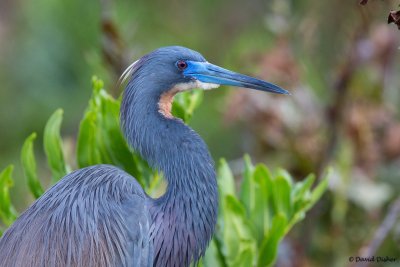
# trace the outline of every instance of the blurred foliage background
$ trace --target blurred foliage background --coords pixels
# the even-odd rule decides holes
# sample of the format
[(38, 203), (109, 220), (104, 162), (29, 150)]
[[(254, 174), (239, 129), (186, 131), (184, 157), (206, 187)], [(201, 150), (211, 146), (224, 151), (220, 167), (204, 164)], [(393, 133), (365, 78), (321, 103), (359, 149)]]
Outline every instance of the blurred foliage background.
[[(296, 226), (285, 239), (280, 248), (277, 266), (337, 266), (354, 265), (347, 260), (351, 256), (369, 255), (397, 257), (397, 265), (400, 260), (400, 226), (398, 216), (400, 209), (400, 95), (399, 32), (395, 24), (387, 25), (388, 10), (398, 9), (399, 1), (370, 0), (364, 7), (357, 1), (280, 0), (258, 1), (221, 0), (217, 1), (104, 1), (2, 0), (0, 6), (0, 169), (14, 162), (16, 183), (10, 195), (19, 211), (24, 210), (31, 202), (19, 164), (19, 153), (24, 140), (33, 130), (41, 136), (47, 120), (57, 107), (65, 109), (62, 131), (67, 160), (74, 158), (79, 123), (91, 93), (90, 77), (95, 74), (105, 79), (105, 87), (117, 98), (122, 90), (115, 87), (117, 78), (128, 64), (147, 52), (164, 45), (183, 45), (199, 51), (211, 62), (241, 72), (258, 76), (278, 84), (292, 92), (292, 97), (277, 97), (253, 91), (223, 88), (205, 94), (203, 102), (189, 124), (205, 139), (215, 160), (225, 156), (235, 176), (243, 172), (242, 154), (249, 153), (253, 161), (264, 163), (273, 169), (282, 166), (300, 179), (313, 171), (319, 178), (327, 166), (333, 167), (328, 193), (300, 225)], [(49, 184), (51, 176), (40, 144), (36, 144), (38, 159), (38, 170), (45, 183)]]

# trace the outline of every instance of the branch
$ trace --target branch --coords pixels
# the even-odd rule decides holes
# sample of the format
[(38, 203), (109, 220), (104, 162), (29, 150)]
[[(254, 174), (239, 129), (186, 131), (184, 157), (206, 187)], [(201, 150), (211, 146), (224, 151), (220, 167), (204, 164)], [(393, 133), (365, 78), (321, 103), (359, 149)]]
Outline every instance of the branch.
[(349, 49), (347, 53), (346, 62), (344, 62), (343, 67), (337, 77), (332, 86), (334, 94), (332, 103), (326, 109), (325, 114), (327, 122), (327, 131), (328, 135), (327, 140), (327, 144), (317, 165), (317, 169), (316, 173), (319, 180), (326, 167), (332, 159), (336, 150), (344, 114), (347, 103), (347, 98), (350, 87), (350, 83), (360, 62), (357, 50), (357, 45), (361, 37), (358, 30), (366, 25), (361, 25), (355, 29), (355, 35), (352, 41)]
[[(126, 61), (127, 58), (124, 43), (119, 31), (113, 20), (110, 12), (111, 8), (112, 2), (111, 0), (100, 0), (101, 16), (101, 47), (102, 55), (103, 59), (108, 66), (112, 75), (113, 75), (115, 80), (117, 80), (123, 72), (125, 68), (129, 65)], [(111, 88), (113, 92), (117, 96), (119, 87), (115, 86)]]
[[(360, 253), (361, 257), (369, 258), (375, 255), (378, 249), (386, 238), (390, 231), (393, 227), (397, 220), (400, 214), (400, 197), (398, 197), (390, 207), (388, 212), (385, 218), (375, 233), (373, 238), (367, 247), (362, 248)], [(360, 262), (354, 266), (357, 267), (364, 267), (368, 266), (369, 262)]]

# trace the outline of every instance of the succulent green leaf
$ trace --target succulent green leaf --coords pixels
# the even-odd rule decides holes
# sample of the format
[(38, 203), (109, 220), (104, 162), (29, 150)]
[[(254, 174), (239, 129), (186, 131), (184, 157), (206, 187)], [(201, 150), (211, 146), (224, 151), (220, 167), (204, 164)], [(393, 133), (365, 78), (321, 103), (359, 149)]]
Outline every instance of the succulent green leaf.
[(28, 186), (35, 198), (39, 198), (44, 192), (37, 175), (36, 162), (33, 150), (33, 143), (36, 138), (36, 133), (32, 133), (25, 141), (22, 148), (21, 155), (21, 161), (24, 173), (28, 183)]
[(246, 214), (245, 209), (238, 199), (232, 195), (226, 195), (223, 199), (222, 206), (221, 210), (223, 223), (221, 223), (223, 244), (224, 244), (223, 253), (226, 256), (228, 265), (236, 261), (239, 253), (250, 246), (256, 246), (256, 241), (251, 231), (249, 223)]
[(292, 214), (291, 188), (291, 184), (288, 180), (284, 175), (278, 174), (280, 175), (276, 176), (273, 182), (272, 194), (273, 194), (276, 212), (282, 213), (286, 216), (286, 220), (290, 218)]
[(253, 223), (256, 234), (257, 239), (259, 243), (269, 230), (270, 224), (270, 216), (271, 210), (269, 206), (269, 199), (271, 198), (271, 194), (268, 189), (268, 184), (272, 184), (271, 178), (267, 168), (262, 165), (258, 165), (255, 169), (253, 176), (253, 180), (254, 188), (253, 195), (254, 203), (250, 210), (250, 219)]
[(282, 213), (277, 213), (274, 218), (273, 217), (271, 228), (268, 235), (264, 239), (262, 243), (260, 248), (257, 266), (260, 267), (271, 266), (275, 261), (277, 256), (278, 246), (280, 241), (283, 237), (286, 232), (287, 222), (286, 216)]
[(313, 183), (315, 179), (315, 175), (310, 175), (302, 182), (297, 184), (293, 193), (295, 197), (294, 206), (294, 213), (288, 227), (288, 230), (295, 224), (304, 218), (307, 211), (312, 208), (315, 204), (321, 197), (326, 190), (328, 186), (328, 180), (327, 176), (316, 186), (314, 190), (310, 191)]
[(0, 218), (2, 221), (6, 226), (10, 226), (14, 221), (17, 217), (17, 213), (14, 207), (11, 202), (9, 191), (9, 190), (13, 185), (13, 180), (12, 175), (14, 167), (14, 166), (10, 165), (4, 169), (0, 174)]
[(80, 123), (77, 145), (77, 156), (78, 166), (81, 168), (100, 163), (101, 161), (100, 154), (96, 145), (96, 113), (89, 111), (87, 111), (84, 116), (84, 117)]
[(311, 194), (311, 197), (310, 202), (307, 207), (307, 209), (311, 208), (322, 196), (325, 191), (327, 190), (329, 182), (328, 180), (329, 174), (314, 188), (314, 189)]
[(248, 214), (249, 214), (254, 207), (256, 199), (255, 198), (255, 185), (253, 177), (254, 167), (251, 162), (249, 155), (245, 155), (244, 158), (244, 164), (243, 179), (241, 184), (240, 195), (240, 199), (243, 203), (246, 209)]
[(309, 192), (310, 189), (315, 180), (315, 176), (314, 174), (310, 174), (301, 182), (296, 183), (296, 184), (293, 191), (293, 200), (296, 201), (300, 200), (305, 198)]
[(203, 97), (203, 91), (199, 89), (198, 90), (194, 90), (183, 92), (178, 94), (174, 97), (174, 101), (172, 107), (172, 114), (176, 117), (180, 118), (186, 122), (188, 122), (191, 118), (193, 114), (195, 109), (199, 106), (202, 101)]
[(226, 265), (224, 261), (224, 259), (219, 250), (218, 247), (217, 243), (215, 239), (212, 239), (210, 243), (202, 260), (202, 266), (222, 267), (226, 267)]
[(235, 187), (234, 178), (232, 173), (225, 159), (220, 159), (220, 160), (217, 173), (218, 173), (218, 179), (217, 179), (219, 190), (220, 195), (220, 199), (224, 198), (227, 195), (235, 195)]
[(67, 174), (67, 170), (64, 158), (63, 150), (62, 145), (62, 140), (60, 134), (60, 129), (62, 121), (63, 113), (63, 109), (57, 109), (52, 115), (49, 119), (45, 127), (44, 132), (44, 150), (47, 157), (48, 164), (51, 170), (52, 176), (52, 182), (55, 183), (60, 179)]
[(93, 79), (93, 93), (89, 105), (81, 122), (78, 136), (77, 147), (77, 156), (79, 167), (84, 167), (97, 164), (110, 164), (119, 167), (132, 175), (146, 188), (150, 185), (150, 179), (154, 174), (153, 170), (149, 167), (147, 163), (136, 154), (131, 152), (124, 138), (120, 128), (119, 121), (120, 100), (116, 100), (103, 89), (103, 82), (95, 77)]
[(278, 169), (277, 173), (275, 175), (276, 177), (280, 177), (282, 179), (286, 180), (290, 187), (290, 189), (293, 185), (293, 180), (291, 176), (286, 170), (282, 169)]
[(240, 252), (237, 256), (234, 262), (233, 262), (228, 266), (232, 267), (235, 267), (252, 266), (255, 258), (255, 249), (251, 247), (248, 247)]

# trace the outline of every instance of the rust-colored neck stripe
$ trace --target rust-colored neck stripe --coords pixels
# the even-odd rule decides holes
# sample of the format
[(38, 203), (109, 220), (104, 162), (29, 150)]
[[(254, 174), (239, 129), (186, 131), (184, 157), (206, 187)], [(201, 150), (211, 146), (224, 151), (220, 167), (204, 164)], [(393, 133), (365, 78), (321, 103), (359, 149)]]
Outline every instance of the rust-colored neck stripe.
[(172, 88), (172, 89), (162, 94), (158, 103), (159, 108), (159, 112), (165, 117), (169, 119), (171, 119), (174, 117), (171, 112), (172, 108), (172, 105), (174, 97), (179, 91), (178, 89), (174, 88)]

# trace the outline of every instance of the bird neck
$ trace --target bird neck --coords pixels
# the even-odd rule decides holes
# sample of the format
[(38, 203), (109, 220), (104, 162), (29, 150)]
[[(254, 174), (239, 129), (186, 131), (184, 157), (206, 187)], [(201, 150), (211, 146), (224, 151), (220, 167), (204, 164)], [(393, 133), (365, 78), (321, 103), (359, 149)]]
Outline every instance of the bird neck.
[(150, 210), (153, 220), (151, 228), (151, 234), (154, 246), (155, 266), (182, 266), (189, 266), (191, 261), (197, 262), (204, 253), (213, 233), (217, 217), (218, 201), (217, 185), (215, 176), (214, 163), (203, 140), (193, 130), (178, 119), (165, 116), (160, 111), (159, 103), (162, 95), (143, 89), (137, 90), (137, 85), (131, 80), (125, 92), (121, 108), (121, 118), (123, 130), (128, 141), (135, 151), (139, 152), (144, 159), (153, 167), (161, 171), (166, 179), (168, 184), (166, 192), (163, 196), (157, 199), (151, 199)]

